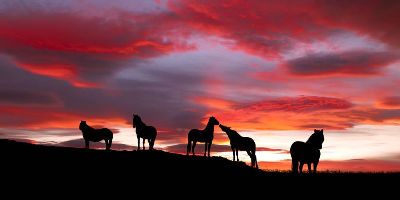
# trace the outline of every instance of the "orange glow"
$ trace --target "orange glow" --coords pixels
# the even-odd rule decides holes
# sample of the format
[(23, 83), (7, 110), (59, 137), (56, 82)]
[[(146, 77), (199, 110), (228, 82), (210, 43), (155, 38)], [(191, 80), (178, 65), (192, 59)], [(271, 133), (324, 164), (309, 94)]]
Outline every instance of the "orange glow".
[(85, 81), (76, 80), (77, 74), (76, 68), (74, 66), (66, 64), (51, 64), (47, 63), (43, 64), (33, 64), (21, 63), (17, 63), (17, 67), (18, 66), (32, 73), (36, 74), (50, 77), (63, 80), (69, 81), (73, 86), (83, 88), (90, 88), (99, 87), (99, 84), (87, 82)]
[(233, 102), (222, 99), (213, 98), (203, 97), (196, 97), (192, 99), (194, 102), (207, 107), (211, 109), (226, 110), (230, 110), (234, 104)]

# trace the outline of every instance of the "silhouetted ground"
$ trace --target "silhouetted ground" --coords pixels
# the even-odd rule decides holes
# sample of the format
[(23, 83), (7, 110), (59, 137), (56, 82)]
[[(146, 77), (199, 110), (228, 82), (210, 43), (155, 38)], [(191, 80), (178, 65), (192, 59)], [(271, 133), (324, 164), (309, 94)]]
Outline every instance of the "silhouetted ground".
[(169, 153), (161, 151), (117, 151), (91, 150), (72, 148), (35, 145), (7, 140), (0, 140), (2, 181), (12, 187), (23, 188), (42, 188), (53, 187), (64, 192), (84, 188), (90, 194), (108, 193), (117, 189), (126, 188), (130, 192), (137, 191), (153, 191), (149, 195), (157, 195), (154, 191), (166, 190), (170, 193), (161, 193), (157, 194), (176, 194), (189, 191), (195, 194), (211, 191), (223, 194), (235, 195), (237, 193), (269, 194), (279, 191), (285, 191), (280, 195), (296, 195), (296, 191), (301, 192), (312, 191), (327, 192), (331, 195), (336, 195), (347, 192), (365, 194), (371, 193), (380, 195), (380, 197), (396, 192), (393, 188), (397, 188), (400, 175), (399, 173), (321, 173), (314, 175), (305, 174), (301, 175), (294, 175), (290, 173), (276, 172), (268, 172), (251, 168), (242, 162), (238, 163), (219, 157), (205, 158), (201, 156), (194, 157)]

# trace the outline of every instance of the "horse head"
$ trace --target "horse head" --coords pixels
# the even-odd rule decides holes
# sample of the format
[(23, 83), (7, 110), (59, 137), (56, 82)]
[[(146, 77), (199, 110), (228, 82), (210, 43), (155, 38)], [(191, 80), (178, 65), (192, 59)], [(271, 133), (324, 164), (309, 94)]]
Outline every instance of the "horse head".
[(141, 122), (141, 119), (139, 115), (133, 114), (133, 120), (132, 125), (133, 123), (133, 128), (136, 128), (137, 124)]
[(207, 123), (211, 123), (213, 125), (219, 125), (220, 124), (218, 120), (213, 116), (212, 115), (209, 119), (209, 122)]
[(85, 129), (83, 128), (87, 126), (86, 121), (82, 121), (82, 119), (79, 126), (80, 131), (81, 130)]
[(231, 128), (223, 125), (221, 124), (219, 124), (219, 128), (220, 127), (222, 131), (227, 132), (231, 131)]
[(324, 142), (324, 138), (323, 129), (319, 130), (318, 129), (314, 129), (314, 132), (307, 141), (306, 143), (313, 145), (314, 147), (318, 149), (322, 149), (322, 143)]

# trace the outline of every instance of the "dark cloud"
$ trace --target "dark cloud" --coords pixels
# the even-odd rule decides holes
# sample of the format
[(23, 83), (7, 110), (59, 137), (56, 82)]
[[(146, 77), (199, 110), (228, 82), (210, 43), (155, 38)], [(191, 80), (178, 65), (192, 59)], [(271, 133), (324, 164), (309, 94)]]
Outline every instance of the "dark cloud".
[(284, 66), (291, 74), (298, 75), (307, 76), (340, 75), (374, 75), (382, 73), (382, 69), (392, 62), (398, 60), (398, 56), (394, 56), (393, 53), (387, 52), (379, 52), (357, 51), (349, 51), (351, 52), (330, 53), (326, 53), (314, 54), (294, 59), (288, 61)]
[(4, 89), (0, 89), (0, 102), (3, 103), (7, 104), (28, 105), (41, 105), (46, 106), (57, 105), (58, 103), (62, 103), (54, 94), (48, 93), (42, 91), (20, 90)]
[(33, 9), (28, 11), (16, 5), (15, 9), (0, 10), (0, 44), (1, 42), (0, 53), (9, 55), (18, 66), (33, 73), (65, 80), (78, 87), (92, 87), (101, 85), (100, 82), (105, 80), (110, 75), (126, 66), (128, 60), (132, 63), (143, 59), (161, 55), (177, 50), (190, 48), (183, 43), (173, 39), (177, 35), (171, 35), (166, 27), (156, 22), (163, 18), (160, 13), (154, 15), (129, 13), (118, 11), (114, 13), (116, 17), (112, 18), (80, 15), (72, 11), (62, 9), (58, 10)]

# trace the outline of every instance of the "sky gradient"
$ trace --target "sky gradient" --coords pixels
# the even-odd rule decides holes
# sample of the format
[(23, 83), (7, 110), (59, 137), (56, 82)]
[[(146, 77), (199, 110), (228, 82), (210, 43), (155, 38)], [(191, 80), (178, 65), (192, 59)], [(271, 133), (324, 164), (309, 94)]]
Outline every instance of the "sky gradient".
[[(325, 137), (320, 164), (321, 169), (352, 171), (400, 171), (400, 11), (400, 2), (393, 0), (312, 1), (256, 0), (239, 1), (143, 0), (139, 1), (117, 0), (88, 0), (64, 1), (59, 0), (17, 1), (0, 0), (0, 137), (16, 139), (36, 143), (80, 147), (84, 147), (78, 127), (80, 120), (86, 120), (90, 126), (111, 128), (115, 132), (113, 149), (131, 149), (136, 145), (136, 135), (131, 123), (133, 113), (140, 115), (145, 123), (157, 127), (158, 133), (155, 148), (180, 153), (184, 151), (188, 131), (193, 128), (203, 128), (208, 118), (213, 115), (223, 124), (231, 127), (243, 135), (254, 138), (258, 148), (258, 159), (264, 168), (288, 170), (290, 166), (288, 150), (295, 140), (306, 141), (314, 129), (324, 128)], [(228, 138), (217, 126), (211, 154), (231, 158)], [(249, 162), (248, 156), (242, 152), (239, 158)], [(205, 150), (201, 144), (196, 150), (199, 154)]]

